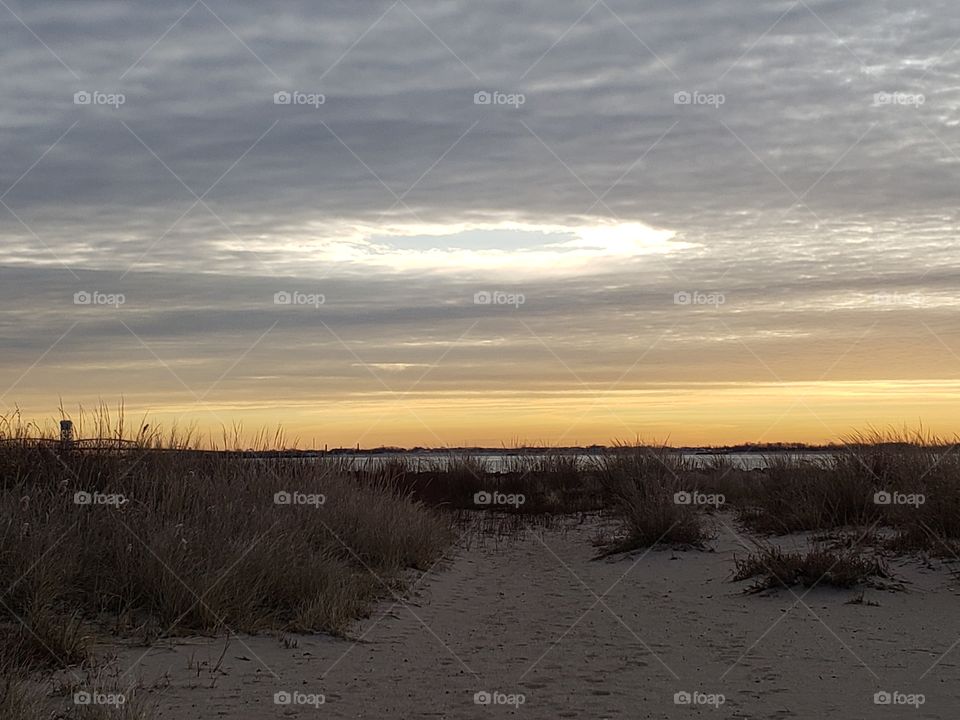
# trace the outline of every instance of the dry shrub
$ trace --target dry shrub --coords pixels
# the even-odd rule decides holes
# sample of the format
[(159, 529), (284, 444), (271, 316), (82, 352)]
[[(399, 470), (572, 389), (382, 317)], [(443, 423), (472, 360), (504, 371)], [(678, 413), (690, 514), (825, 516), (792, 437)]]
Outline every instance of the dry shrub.
[(404, 568), (429, 568), (453, 538), (450, 522), (390, 485), (330, 475), (320, 464), (295, 460), (258, 460), (239, 454), (164, 447), (158, 436), (141, 434), (130, 444), (107, 444), (60, 455), (46, 442), (0, 439), (0, 574), (12, 585), (0, 599), (0, 634), (26, 667), (83, 663), (87, 635), (107, 629), (153, 637), (166, 634), (276, 629), (341, 633), (379, 597), (400, 590)]
[(820, 586), (843, 588), (853, 587), (868, 581), (872, 578), (889, 578), (889, 572), (879, 556), (867, 557), (857, 549), (840, 550), (817, 546), (805, 551), (784, 552), (781, 548), (770, 545), (760, 545), (755, 552), (737, 560), (734, 581), (756, 579), (748, 591), (757, 592), (770, 588), (800, 585), (805, 587)]
[(621, 533), (607, 545), (603, 554), (613, 554), (662, 543), (679, 545), (700, 546), (710, 537), (703, 513), (693, 506), (675, 503), (675, 494), (688, 488), (682, 477), (690, 468), (683, 458), (663, 448), (621, 445), (600, 457), (597, 464), (597, 472), (608, 505), (621, 522)]

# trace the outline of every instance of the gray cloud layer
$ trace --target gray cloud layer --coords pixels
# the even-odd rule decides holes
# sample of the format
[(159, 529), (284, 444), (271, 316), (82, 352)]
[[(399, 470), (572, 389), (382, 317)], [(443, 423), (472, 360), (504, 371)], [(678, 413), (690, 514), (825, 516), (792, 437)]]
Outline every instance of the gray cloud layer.
[[(365, 374), (334, 337), (342, 338), (364, 362), (393, 364), (414, 378), (475, 322), (470, 343), (431, 374), (429, 388), (496, 383), (499, 362), (524, 386), (560, 387), (571, 380), (564, 366), (542, 371), (544, 342), (583, 377), (612, 382), (656, 341), (640, 377), (647, 382), (726, 380), (817, 377), (875, 321), (871, 340), (836, 370), (847, 377), (954, 377), (957, 360), (942, 347), (954, 347), (960, 87), (960, 13), (951, 2), (809, 1), (633, 3), (622, 0), (535, 3), (401, 2), (104, 2), (12, 3), (0, 12), (4, 41), (0, 118), (0, 220), (3, 372), (13, 382), (74, 320), (80, 323), (58, 349), (60, 368), (104, 366), (90, 386), (103, 394), (135, 388), (132, 369), (145, 344), (190, 384), (209, 385), (268, 328), (272, 355), (254, 352), (218, 388), (238, 392), (254, 377), (292, 395), (303, 378), (324, 377), (324, 393)], [(688, 246), (554, 277), (533, 266), (490, 276), (464, 265), (389, 267), (390, 250), (355, 228), (515, 223), (580, 226), (613, 219), (667, 229)], [(509, 319), (472, 306), (472, 292), (498, 283), (529, 298)], [(294, 287), (329, 298), (320, 315), (275, 307), (272, 293)], [(73, 291), (124, 292), (129, 302), (114, 314), (71, 305)], [(673, 292), (698, 289), (725, 293), (729, 301), (718, 311), (673, 306)], [(51, 370), (41, 380), (22, 379), (8, 398), (68, 390), (69, 381)], [(77, 91), (124, 93), (121, 107), (74, 104)], [(524, 94), (521, 107), (474, 104), (478, 90)], [(274, 104), (278, 90), (325, 94), (321, 106)], [(675, 104), (677, 92), (721, 93), (722, 106)], [(916, 294), (918, 298), (877, 303), (875, 293)], [(124, 369), (118, 388), (107, 379), (113, 362)], [(360, 252), (337, 261), (338, 242)], [(910, 348), (939, 348), (916, 360)], [(903, 93), (877, 105), (876, 93)]]

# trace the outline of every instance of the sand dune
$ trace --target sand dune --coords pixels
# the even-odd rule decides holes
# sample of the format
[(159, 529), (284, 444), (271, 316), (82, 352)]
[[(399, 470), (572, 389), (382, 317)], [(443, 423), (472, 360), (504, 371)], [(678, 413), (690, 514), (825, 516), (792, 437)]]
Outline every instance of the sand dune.
[[(180, 640), (149, 648), (112, 647), (121, 666), (152, 689), (162, 717), (174, 720), (201, 717), (256, 718), (319, 716), (341, 718), (657, 718), (668, 717), (791, 718), (954, 717), (960, 693), (957, 687), (960, 631), (955, 583), (947, 569), (899, 560), (892, 568), (907, 584), (907, 592), (866, 590), (866, 600), (880, 604), (847, 604), (859, 592), (815, 589), (744, 595), (743, 585), (730, 582), (734, 554), (745, 550), (729, 518), (720, 515), (719, 533), (711, 552), (658, 550), (602, 561), (593, 560), (596, 520), (505, 542), (463, 543), (444, 561), (422, 576), (407, 603), (384, 602), (357, 630), (354, 641), (318, 636), (233, 638), (223, 654), (224, 640)], [(876, 692), (894, 693), (895, 707), (874, 704)], [(903, 704), (919, 693), (925, 697), (919, 708)], [(491, 705), (478, 704), (476, 693), (490, 693)], [(289, 704), (276, 704), (275, 693), (288, 693)], [(785, 546), (803, 539), (786, 538)]]

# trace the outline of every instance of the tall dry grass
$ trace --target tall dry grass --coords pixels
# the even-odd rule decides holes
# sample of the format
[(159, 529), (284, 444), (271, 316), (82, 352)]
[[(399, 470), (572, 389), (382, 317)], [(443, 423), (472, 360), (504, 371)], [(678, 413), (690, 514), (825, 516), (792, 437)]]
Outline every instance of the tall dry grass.
[(753, 491), (738, 498), (737, 506), (743, 523), (756, 532), (776, 534), (857, 526), (874, 526), (891, 529), (894, 535), (889, 546), (903, 550), (923, 550), (942, 555), (955, 555), (960, 549), (960, 453), (954, 443), (920, 432), (914, 433), (870, 431), (848, 437), (842, 449), (814, 460), (785, 456), (769, 458), (765, 469), (757, 474)]
[(606, 544), (602, 554), (612, 554), (663, 543), (668, 544), (699, 546), (709, 539), (710, 533), (701, 509), (691, 505), (678, 504), (675, 494), (690, 490), (688, 478), (692, 467), (683, 457), (663, 447), (658, 448), (639, 445), (621, 445), (597, 458), (596, 469), (606, 502), (621, 523), (621, 533)]
[[(269, 629), (342, 633), (380, 597), (401, 591), (405, 568), (429, 568), (452, 539), (451, 522), (391, 484), (335, 475), (321, 464), (280, 459), (268, 460), (196, 450), (195, 439), (179, 435), (161, 437), (158, 431), (129, 430), (101, 418), (94, 426), (110, 440), (81, 450), (59, 454), (50, 434), (36, 439), (37, 429), (8, 418), (0, 424), (0, 577), (6, 578), (0, 600), (0, 654), (20, 673), (88, 664), (90, 638), (109, 632), (145, 638), (190, 633), (258, 632)], [(16, 683), (6, 686), (0, 706), (11, 708), (21, 702)]]

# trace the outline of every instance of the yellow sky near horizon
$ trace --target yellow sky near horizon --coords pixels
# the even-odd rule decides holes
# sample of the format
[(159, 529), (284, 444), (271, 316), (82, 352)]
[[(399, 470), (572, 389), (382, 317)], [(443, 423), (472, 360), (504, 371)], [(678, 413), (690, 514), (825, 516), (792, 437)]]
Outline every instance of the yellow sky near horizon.
[[(957, 432), (957, 401), (960, 397), (960, 381), (836, 381), (781, 383), (707, 383), (682, 387), (660, 386), (598, 392), (585, 389), (528, 393), (522, 391), (446, 392), (417, 391), (405, 396), (374, 392), (326, 403), (308, 399), (190, 402), (144, 405), (126, 400), (124, 411), (128, 432), (134, 433), (145, 416), (154, 428), (195, 427), (205, 444), (222, 445), (223, 427), (240, 426), (248, 442), (261, 430), (272, 438), (275, 428), (282, 427), (285, 446), (302, 448), (399, 446), (403, 447), (484, 446), (493, 447), (522, 445), (573, 446), (640, 440), (690, 446), (738, 444), (748, 442), (801, 442), (816, 444), (841, 441), (852, 433), (869, 429), (920, 429), (951, 440)], [(23, 407), (23, 414), (52, 429), (58, 414)], [(65, 407), (69, 416), (79, 420), (77, 407)], [(88, 411), (84, 435), (93, 434)], [(84, 407), (92, 411), (94, 401)]]

